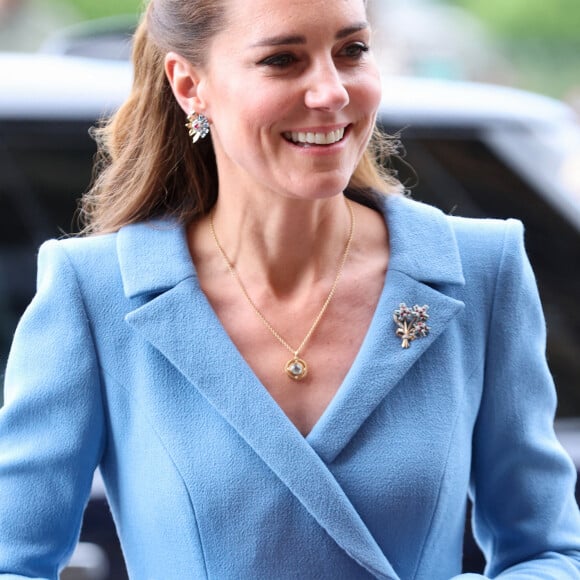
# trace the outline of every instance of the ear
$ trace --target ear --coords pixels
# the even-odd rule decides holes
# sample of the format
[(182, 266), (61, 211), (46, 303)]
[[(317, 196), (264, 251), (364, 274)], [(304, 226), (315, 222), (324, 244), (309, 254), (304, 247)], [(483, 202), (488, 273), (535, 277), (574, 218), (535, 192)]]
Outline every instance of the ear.
[(187, 114), (193, 111), (200, 113), (205, 112), (205, 103), (201, 97), (199, 89), (201, 78), (199, 70), (195, 67), (186, 59), (180, 55), (174, 52), (169, 52), (165, 58), (165, 72), (175, 97), (182, 110)]

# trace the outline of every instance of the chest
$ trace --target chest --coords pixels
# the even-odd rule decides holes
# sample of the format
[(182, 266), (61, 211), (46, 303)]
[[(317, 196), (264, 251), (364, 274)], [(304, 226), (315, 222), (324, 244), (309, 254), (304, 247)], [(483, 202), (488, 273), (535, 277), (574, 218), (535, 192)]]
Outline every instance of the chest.
[[(321, 292), (295, 303), (269, 303), (259, 316), (242, 295), (233, 292), (230, 280), (230, 291), (220, 295), (209, 293), (210, 302), (230, 338), (248, 365), (264, 387), (300, 432), (307, 435), (325, 411), (343, 382), (357, 356), (372, 320), (384, 283), (384, 269), (378, 268), (373, 272), (368, 272), (361, 276), (349, 276), (341, 283), (328, 307), (306, 342), (300, 347), (321, 310), (325, 297)], [(306, 368), (306, 376), (299, 380), (290, 377), (286, 369), (291, 364), (297, 350), (299, 358)]]

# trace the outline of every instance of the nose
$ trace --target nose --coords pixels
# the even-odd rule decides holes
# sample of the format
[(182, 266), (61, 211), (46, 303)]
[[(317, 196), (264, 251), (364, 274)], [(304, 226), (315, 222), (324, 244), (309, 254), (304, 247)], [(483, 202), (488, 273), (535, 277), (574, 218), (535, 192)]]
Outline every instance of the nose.
[(339, 111), (348, 105), (350, 100), (349, 93), (339, 72), (333, 61), (323, 63), (313, 68), (305, 95), (305, 103), (308, 108), (326, 110), (332, 112)]

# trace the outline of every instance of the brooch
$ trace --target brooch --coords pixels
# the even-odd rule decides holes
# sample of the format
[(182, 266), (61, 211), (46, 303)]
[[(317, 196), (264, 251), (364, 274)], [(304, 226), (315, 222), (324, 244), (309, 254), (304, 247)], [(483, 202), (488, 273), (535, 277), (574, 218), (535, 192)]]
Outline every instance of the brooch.
[(397, 326), (396, 333), (397, 337), (402, 339), (402, 348), (406, 349), (410, 347), (410, 343), (416, 339), (421, 337), (425, 337), (429, 334), (430, 328), (426, 323), (429, 317), (427, 313), (428, 305), (420, 306), (416, 305), (411, 308), (404, 303), (401, 303), (398, 309), (394, 310), (393, 319)]

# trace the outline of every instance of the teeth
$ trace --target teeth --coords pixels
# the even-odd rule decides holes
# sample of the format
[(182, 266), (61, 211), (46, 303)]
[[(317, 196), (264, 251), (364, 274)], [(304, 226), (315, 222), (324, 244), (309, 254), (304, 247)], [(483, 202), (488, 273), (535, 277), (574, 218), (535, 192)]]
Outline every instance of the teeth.
[(346, 129), (342, 128), (328, 133), (316, 133), (310, 132), (306, 133), (302, 132), (290, 132), (283, 135), (294, 143), (324, 145), (329, 145), (337, 142), (343, 139), (345, 131)]

